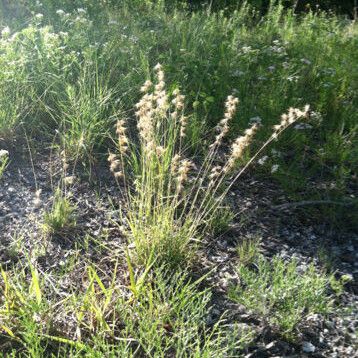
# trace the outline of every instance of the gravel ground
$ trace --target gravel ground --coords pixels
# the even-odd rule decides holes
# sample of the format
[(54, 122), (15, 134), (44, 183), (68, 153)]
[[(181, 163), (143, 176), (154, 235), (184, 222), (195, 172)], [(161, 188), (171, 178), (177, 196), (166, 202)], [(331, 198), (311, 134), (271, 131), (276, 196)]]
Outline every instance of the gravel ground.
[[(240, 211), (245, 219), (233, 223), (228, 232), (215, 240), (209, 239), (201, 253), (201, 262), (198, 273), (213, 270), (207, 281), (214, 289), (213, 309), (208, 319), (209, 324), (214, 322), (225, 312), (229, 323), (237, 322), (255, 329), (258, 334), (255, 342), (246, 353), (246, 357), (357, 357), (358, 289), (358, 235), (354, 233), (327, 232), (324, 226), (309, 224), (303, 224), (295, 213), (295, 209), (278, 210), (271, 204), (279, 199), (281, 203), (285, 203), (285, 197), (273, 183), (262, 182), (247, 175), (230, 194), (230, 201), (234, 210)], [(18, 261), (25, 258), (25, 252), (36, 253), (37, 261), (43, 271), (48, 271), (65, 265), (67, 260), (80, 253), (83, 257), (99, 263), (104, 270), (113, 268), (107, 252), (122, 252), (124, 248), (124, 240), (113, 219), (117, 218), (117, 211), (110, 203), (110, 198), (116, 202), (119, 194), (107, 168), (98, 166), (94, 172), (95, 184), (79, 179), (73, 189), (72, 197), (78, 208), (77, 231), (70, 237), (62, 237), (45, 242), (39, 231), (44, 209), (49, 206), (58, 175), (57, 166), (49, 153), (33, 153), (33, 164), (28, 152), (20, 152), (13, 147), (9, 149), (11, 162), (0, 183), (0, 261), (3, 266), (9, 267)], [(268, 257), (278, 254), (287, 259), (297, 257), (302, 268), (313, 261), (318, 265), (322, 264), (318, 254), (322, 248), (326, 248), (331, 258), (331, 265), (337, 271), (337, 275), (348, 274), (354, 278), (347, 286), (341, 300), (341, 307), (326, 319), (317, 315), (310, 317), (306, 323), (299, 343), (293, 344), (282, 341), (279, 336), (254, 315), (241, 306), (233, 303), (226, 298), (227, 287), (237, 279), (234, 268), (237, 261), (235, 248), (242, 239), (259, 236), (261, 240), (261, 252)], [(78, 238), (85, 232), (93, 237), (107, 236), (106, 247), (101, 256), (96, 245), (89, 245), (85, 250), (77, 248)], [(34, 206), (35, 191), (40, 188), (42, 204), (38, 207)], [(70, 283), (69, 279), (61, 287), (64, 292)], [(75, 279), (76, 273), (72, 273), (71, 277)]]

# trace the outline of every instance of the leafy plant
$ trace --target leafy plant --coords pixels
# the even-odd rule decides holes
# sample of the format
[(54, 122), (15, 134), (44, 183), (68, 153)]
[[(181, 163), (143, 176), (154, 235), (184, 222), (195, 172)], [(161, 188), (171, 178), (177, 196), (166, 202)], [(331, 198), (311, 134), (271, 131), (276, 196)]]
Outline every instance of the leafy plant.
[(240, 285), (236, 287), (231, 287), (229, 294), (231, 299), (244, 305), (248, 308), (264, 318), (271, 325), (278, 328), (281, 334), (288, 339), (294, 340), (300, 325), (308, 315), (319, 313), (324, 314), (331, 312), (332, 308), (332, 298), (328, 289), (332, 277), (319, 272), (312, 264), (308, 266), (304, 272), (298, 273), (298, 262), (294, 259), (287, 263), (279, 256), (275, 256), (271, 262), (260, 255), (255, 264), (255, 269), (249, 267), (243, 264), (239, 264), (237, 271), (240, 278)]
[[(198, 289), (202, 280), (193, 281), (185, 270), (173, 274), (162, 268), (150, 271), (142, 282), (145, 289), (134, 292), (129, 297), (125, 288), (118, 284), (117, 265), (108, 280), (102, 278), (95, 266), (88, 266), (85, 271), (85, 286), (55, 304), (47, 299), (55, 293), (48, 288), (44, 294), (46, 277), (39, 273), (34, 266), (30, 266), (30, 279), (25, 275), (25, 271), (11, 277), (3, 269), (0, 296), (0, 328), (5, 338), (13, 342), (4, 352), (11, 354), (11, 348), (20, 347), (22, 352), (32, 357), (41, 356), (54, 349), (62, 355), (80, 356), (84, 354), (93, 356), (106, 355), (133, 357), (139, 354), (149, 356), (164, 356), (171, 352), (180, 357), (226, 357), (230, 355), (239, 355), (241, 351), (253, 338), (253, 333), (249, 330), (242, 330), (235, 326), (226, 327), (224, 321), (220, 320), (210, 327), (206, 324), (211, 296), (210, 291)], [(54, 327), (54, 323), (73, 321), (75, 316), (75, 324), (70, 331), (61, 330), (62, 325)]]

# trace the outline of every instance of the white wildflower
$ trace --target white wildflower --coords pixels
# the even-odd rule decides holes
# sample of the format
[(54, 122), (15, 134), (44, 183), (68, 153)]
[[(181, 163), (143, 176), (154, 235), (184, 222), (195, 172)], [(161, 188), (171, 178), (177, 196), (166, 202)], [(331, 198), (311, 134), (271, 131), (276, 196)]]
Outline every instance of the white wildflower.
[(294, 75), (292, 76), (288, 76), (287, 79), (289, 82), (297, 82), (299, 80), (299, 76), (294, 76)]
[(252, 47), (250, 46), (244, 46), (241, 48), (242, 52), (246, 54), (246, 53), (250, 53), (252, 51)]
[(251, 124), (261, 124), (262, 122), (262, 121), (261, 117), (258, 116), (250, 118), (249, 123), (249, 124), (253, 125)]
[(234, 77), (239, 77), (245, 75), (245, 72), (244, 72), (240, 70), (237, 70), (233, 72), (232, 75)]
[(5, 39), (7, 39), (10, 35), (11, 32), (9, 27), (7, 25), (1, 32), (1, 36)]
[(279, 165), (278, 164), (274, 164), (271, 168), (271, 172), (272, 174), (276, 172), (277, 172), (277, 171), (279, 167)]
[(37, 13), (35, 16), (36, 19), (38, 20), (42, 20), (44, 15), (41, 13)]
[(307, 65), (311, 65), (311, 61), (305, 58), (302, 58), (300, 61), (305, 64)]
[(319, 123), (321, 123), (323, 119), (322, 114), (320, 112), (312, 111), (311, 111), (310, 115), (310, 119), (311, 119)]
[(0, 152), (0, 159), (1, 159), (5, 158), (9, 156), (9, 152), (7, 150), (1, 149)]
[(312, 127), (313, 126), (307, 123), (299, 123), (295, 125), (294, 128), (294, 129), (298, 130), (302, 130), (311, 129)]
[(60, 9), (56, 11), (56, 14), (62, 17), (63, 16), (65, 15), (65, 11), (61, 9)]
[(268, 158), (268, 157), (266, 154), (265, 156), (259, 159), (258, 162), (259, 165), (264, 165)]
[(279, 151), (275, 149), (272, 149), (271, 152), (274, 157), (281, 157), (282, 153)]

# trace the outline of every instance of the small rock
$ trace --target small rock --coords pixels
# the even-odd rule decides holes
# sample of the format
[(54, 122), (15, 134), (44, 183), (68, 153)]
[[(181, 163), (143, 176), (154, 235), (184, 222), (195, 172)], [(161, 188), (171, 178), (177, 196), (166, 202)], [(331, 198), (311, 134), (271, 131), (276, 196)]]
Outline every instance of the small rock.
[(218, 309), (214, 308), (211, 313), (212, 313), (213, 316), (219, 316), (220, 315), (220, 311)]
[(348, 251), (353, 252), (355, 251), (355, 249), (353, 245), (349, 245), (347, 248)]
[(277, 346), (277, 342), (275, 341), (272, 342), (268, 344), (267, 344), (265, 348), (268, 350), (270, 350), (275, 347)]
[(304, 341), (302, 344), (302, 351), (305, 353), (311, 353), (315, 352), (316, 347), (311, 343), (310, 342)]

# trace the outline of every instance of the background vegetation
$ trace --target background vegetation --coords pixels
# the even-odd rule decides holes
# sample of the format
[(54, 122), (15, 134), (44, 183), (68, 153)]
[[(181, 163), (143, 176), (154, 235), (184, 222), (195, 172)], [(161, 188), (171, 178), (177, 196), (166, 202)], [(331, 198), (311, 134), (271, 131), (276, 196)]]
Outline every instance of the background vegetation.
[[(190, 142), (198, 144), (201, 131), (215, 126), (220, 117), (222, 105), (228, 93), (232, 93), (240, 98), (239, 109), (234, 125), (237, 131), (246, 127), (251, 118), (260, 117), (267, 131), (283, 111), (290, 106), (299, 107), (309, 103), (316, 119), (306, 126), (299, 126), (276, 145), (262, 169), (263, 176), (270, 175), (284, 187), (294, 200), (311, 199), (331, 202), (339, 200), (342, 204), (309, 207), (306, 213), (337, 223), (344, 217), (344, 225), (354, 224), (354, 193), (357, 188), (357, 92), (358, 74), (357, 27), (344, 19), (321, 11), (307, 11), (297, 17), (290, 6), (286, 8), (280, 4), (266, 9), (264, 17), (250, 2), (245, 2), (228, 16), (222, 11), (208, 13), (208, 9), (192, 13), (174, 10), (168, 13), (162, 2), (63, 1), (57, 2), (48, 1), (17, 4), (3, 2), (1, 53), (1, 112), (0, 125), (4, 131), (16, 129), (20, 124), (32, 132), (40, 132), (50, 137), (58, 127), (65, 128), (68, 146), (80, 143), (84, 156), (93, 157), (101, 148), (116, 116), (129, 110), (138, 97), (138, 89), (142, 80), (150, 75), (150, 70), (156, 62), (162, 63), (170, 83), (181, 88), (187, 95), (188, 103), (193, 103), (194, 115), (190, 122)], [(272, 164), (279, 164), (279, 169), (274, 174), (270, 173)]]

